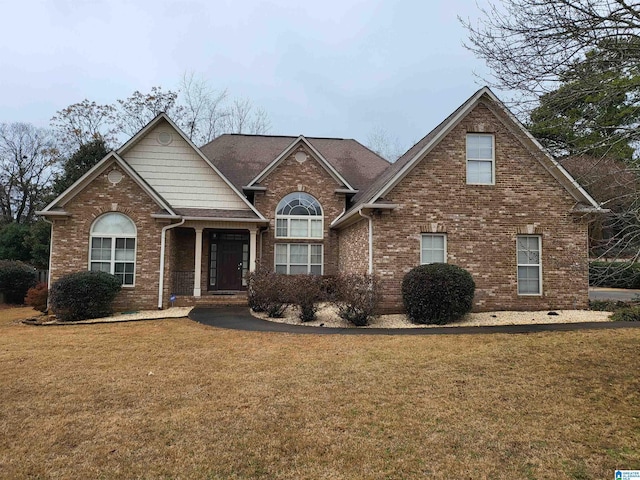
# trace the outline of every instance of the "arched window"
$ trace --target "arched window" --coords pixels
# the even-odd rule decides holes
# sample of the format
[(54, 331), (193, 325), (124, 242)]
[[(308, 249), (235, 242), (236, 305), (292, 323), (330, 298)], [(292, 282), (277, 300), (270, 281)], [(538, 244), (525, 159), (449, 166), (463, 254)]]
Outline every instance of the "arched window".
[(123, 214), (112, 212), (101, 216), (92, 224), (90, 235), (90, 270), (107, 272), (113, 274), (120, 279), (123, 286), (135, 286), (136, 228), (132, 220)]
[(303, 192), (296, 192), (286, 195), (279, 203), (276, 210), (276, 238), (323, 238), (323, 215), (321, 207), (318, 201), (312, 196)]

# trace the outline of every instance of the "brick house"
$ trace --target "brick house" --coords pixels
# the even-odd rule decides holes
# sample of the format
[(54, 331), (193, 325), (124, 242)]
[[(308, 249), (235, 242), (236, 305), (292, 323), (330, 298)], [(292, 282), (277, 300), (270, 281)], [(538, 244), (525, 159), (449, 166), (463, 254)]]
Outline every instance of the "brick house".
[(40, 213), (53, 223), (50, 266), (50, 283), (65, 274), (86, 269), (109, 271), (121, 279), (124, 287), (117, 301), (117, 308), (165, 308), (174, 294), (180, 304), (212, 303), (220, 299), (244, 298), (246, 275), (259, 262), (283, 273), (337, 274), (341, 272), (374, 273), (380, 278), (383, 288), (382, 304), (385, 311), (401, 310), (400, 284), (405, 273), (419, 263), (448, 262), (470, 270), (476, 283), (475, 310), (522, 310), (586, 308), (588, 300), (587, 223), (601, 208), (539, 144), (486, 86), (476, 93), (392, 165), (351, 139), (249, 135), (223, 135), (199, 149), (162, 113), (121, 147), (108, 155)]

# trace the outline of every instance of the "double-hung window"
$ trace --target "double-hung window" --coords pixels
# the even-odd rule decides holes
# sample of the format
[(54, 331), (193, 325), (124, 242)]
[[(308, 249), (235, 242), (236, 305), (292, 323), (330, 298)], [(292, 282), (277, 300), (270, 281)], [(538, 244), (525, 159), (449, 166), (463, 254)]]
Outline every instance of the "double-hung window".
[(323, 246), (319, 244), (275, 244), (275, 267), (276, 273), (293, 274), (314, 274), (321, 275), (323, 272)]
[(491, 134), (467, 134), (466, 141), (467, 184), (472, 184), (491, 185), (495, 184), (495, 168), (494, 145), (494, 136)]
[(542, 291), (542, 275), (541, 252), (541, 237), (536, 235), (522, 235), (517, 237), (517, 283), (519, 295), (540, 295)]
[(303, 192), (294, 192), (285, 196), (279, 203), (276, 210), (276, 238), (295, 238), (306, 239), (323, 238), (323, 215), (321, 207), (318, 201), (312, 196)]
[(446, 234), (423, 234), (421, 240), (421, 264), (440, 263), (446, 263)]
[(89, 269), (93, 271), (101, 271), (113, 274), (120, 279), (123, 286), (135, 286), (136, 228), (132, 220), (123, 214), (112, 212), (101, 216), (92, 224), (90, 236)]

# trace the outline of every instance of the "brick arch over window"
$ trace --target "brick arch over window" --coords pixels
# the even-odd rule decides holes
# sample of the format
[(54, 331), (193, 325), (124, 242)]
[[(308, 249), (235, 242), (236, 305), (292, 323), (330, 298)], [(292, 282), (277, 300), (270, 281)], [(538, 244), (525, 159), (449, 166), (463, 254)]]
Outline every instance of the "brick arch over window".
[(101, 271), (113, 274), (120, 279), (123, 286), (135, 286), (135, 267), (137, 230), (134, 222), (127, 216), (117, 212), (109, 212), (97, 218), (91, 226), (90, 234), (89, 269), (93, 271)]
[(293, 192), (282, 198), (276, 209), (276, 238), (323, 239), (323, 213), (321, 205), (316, 198), (305, 192)]

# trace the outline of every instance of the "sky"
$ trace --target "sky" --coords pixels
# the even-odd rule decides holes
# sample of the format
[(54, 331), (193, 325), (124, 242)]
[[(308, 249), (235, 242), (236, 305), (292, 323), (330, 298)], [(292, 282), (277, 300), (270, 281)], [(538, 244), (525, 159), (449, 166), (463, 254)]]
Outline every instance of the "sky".
[(154, 85), (176, 90), (185, 72), (204, 79), (215, 89), (227, 89), (232, 96), (247, 98), (267, 112), (271, 121), (270, 134), (354, 138), (366, 144), (373, 131), (382, 130), (406, 149), (421, 138), (481, 87), (487, 72), (485, 65), (462, 46), (467, 33), (457, 16), (474, 21), (482, 15), (474, 0), (408, 0), (242, 1), (200, 0), (182, 1), (90, 0), (1, 1), (0, 27), (0, 122), (27, 122), (45, 128), (56, 111), (86, 99), (106, 104), (131, 95), (136, 89), (146, 94)]

